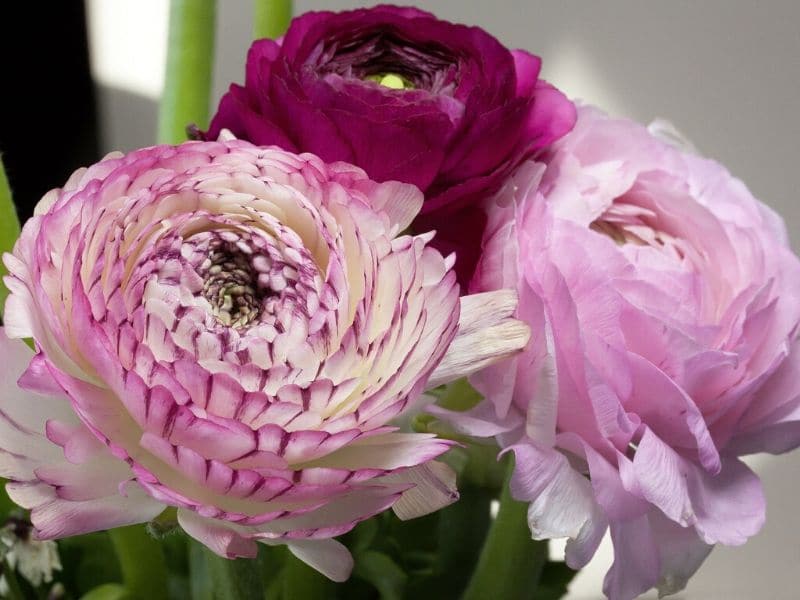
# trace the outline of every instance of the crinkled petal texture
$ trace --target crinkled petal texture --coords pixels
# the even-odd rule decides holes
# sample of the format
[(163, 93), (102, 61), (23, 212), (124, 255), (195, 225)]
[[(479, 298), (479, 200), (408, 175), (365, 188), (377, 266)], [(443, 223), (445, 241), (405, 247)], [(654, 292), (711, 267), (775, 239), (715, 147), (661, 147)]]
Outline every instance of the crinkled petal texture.
[[(544, 164), (527, 163), (492, 201), (484, 253), (472, 286), (476, 291), (516, 286), (520, 297), (519, 316), (532, 327), (532, 341), (525, 353), (474, 376), (474, 383), (492, 403), (475, 414), (494, 423), (500, 442), (516, 454), (515, 497), (530, 501), (529, 522), (535, 537), (569, 537), (567, 560), (576, 568), (589, 561), (607, 528), (617, 553), (603, 590), (614, 600), (628, 600), (656, 585), (663, 594), (681, 590), (714, 544), (739, 545), (763, 525), (765, 506), (760, 481), (738, 458), (749, 452), (782, 452), (800, 445), (800, 367), (797, 338), (800, 315), (800, 261), (791, 253), (782, 221), (718, 164), (685, 152), (631, 122), (611, 119), (593, 108), (581, 106), (575, 130), (555, 145)], [(460, 421), (470, 426), (472, 415), (459, 415)]]
[[(419, 229), (440, 231), (433, 243), (450, 251), (457, 248), (459, 277), (466, 283), (477, 259), (472, 240), (480, 236), (485, 220), (476, 205), (496, 190), (514, 167), (569, 131), (575, 122), (575, 107), (563, 94), (539, 78), (541, 59), (521, 50), (511, 51), (483, 30), (436, 19), (433, 15), (413, 8), (382, 6), (343, 12), (309, 12), (294, 19), (282, 41), (257, 40), (249, 50), (245, 86), (234, 85), (222, 99), (206, 138), (214, 140), (225, 127), (241, 138), (260, 144), (275, 144), (290, 150), (312, 152), (329, 161), (343, 160), (356, 164), (377, 181), (398, 180), (415, 184), (427, 194), (418, 223)], [(447, 227), (458, 212), (459, 228)], [(387, 74), (394, 84), (379, 83)]]
[[(406, 517), (449, 503), (456, 497), (447, 469), (427, 464), (449, 446), (430, 435), (400, 433), (386, 423), (419, 399), (427, 380), (457, 333), (460, 300), (451, 261), (427, 246), (431, 236), (400, 235), (422, 205), (421, 192), (409, 184), (372, 182), (356, 167), (233, 140), (155, 147), (104, 159), (45, 197), (6, 261), (12, 293), (6, 307), (0, 409), (0, 473), (13, 481), (8, 490), (17, 503), (29, 508), (39, 537), (50, 538), (148, 520), (168, 506), (178, 507), (178, 520), (187, 532), (223, 556), (254, 556), (257, 541), (288, 543), (294, 553), (337, 580), (347, 576), (351, 562), (345, 548), (328, 538), (349, 530), (357, 522), (393, 505)], [(25, 345), (10, 338), (34, 337), (39, 352), (31, 359)], [(432, 490), (429, 503), (419, 501), (423, 488)]]

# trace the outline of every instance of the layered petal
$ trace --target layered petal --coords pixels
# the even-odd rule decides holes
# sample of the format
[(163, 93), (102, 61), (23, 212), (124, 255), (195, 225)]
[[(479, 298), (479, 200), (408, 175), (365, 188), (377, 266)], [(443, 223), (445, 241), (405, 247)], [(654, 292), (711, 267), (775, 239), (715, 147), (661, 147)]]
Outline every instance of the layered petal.
[(225, 129), (257, 144), (275, 144), (292, 151), (310, 151), (328, 161), (343, 160), (359, 165), (376, 181), (398, 180), (416, 185), (425, 192), (426, 201), (414, 226), (417, 231), (440, 230), (440, 236), (432, 243), (443, 252), (458, 251), (457, 273), (461, 284), (466, 285), (478, 259), (478, 245), (471, 242), (480, 236), (486, 223), (481, 206), (486, 197), (501, 187), (514, 168), (567, 133), (575, 125), (575, 107), (563, 94), (539, 78), (541, 59), (521, 50), (511, 51), (482, 29), (442, 21), (425, 12), (392, 6), (378, 6), (354, 11), (306, 13), (294, 19), (282, 41), (256, 40), (248, 53), (245, 86), (233, 85), (223, 98), (204, 138), (213, 140)]
[(147, 148), (125, 155), (113, 155), (75, 175), (66, 186), (47, 195), (5, 261), (9, 268), (8, 334), (35, 339), (37, 355), (3, 335), (2, 355), (7, 358), (0, 414), (0, 474), (10, 479), (9, 495), (31, 513), (39, 537), (53, 538), (150, 520), (167, 507), (176, 507), (182, 528), (222, 557), (255, 556), (258, 542), (287, 544), (293, 552), (337, 581), (346, 577), (353, 563), (342, 546), (328, 539), (349, 531), (359, 522), (391, 507), (405, 519), (434, 511), (458, 499), (452, 470), (434, 460), (452, 445), (431, 435), (399, 432), (392, 421), (427, 401), (423, 393), (440, 362), (447, 377), (459, 377), (521, 349), (527, 340), (527, 326), (511, 318), (517, 297), (504, 291), (460, 300), (451, 257), (446, 258), (429, 246), (434, 233), (404, 235), (422, 205), (422, 192), (405, 182), (376, 182), (355, 166), (258, 146), (226, 136), (219, 141)]
[[(512, 493), (530, 503), (529, 520), (534, 537), (568, 537), (567, 562), (578, 568), (590, 560), (604, 531), (609, 528), (616, 555), (603, 587), (606, 594), (616, 600), (629, 600), (655, 586), (665, 595), (681, 590), (715, 544), (740, 545), (759, 531), (765, 520), (765, 501), (758, 477), (737, 457), (751, 452), (785, 452), (798, 446), (797, 332), (800, 325), (800, 260), (790, 251), (782, 221), (719, 164), (701, 157), (664, 123), (648, 128), (607, 116), (592, 107), (579, 107), (577, 126), (536, 163), (521, 166), (508, 184), (489, 201), (483, 254), (470, 289), (478, 293), (515, 286), (521, 301), (514, 315), (531, 326), (531, 342), (523, 353), (472, 376), (488, 404), (451, 417), (455, 427), (481, 435), (492, 435), (517, 457)], [(536, 65), (525, 56), (516, 58), (521, 66), (535, 71)]]

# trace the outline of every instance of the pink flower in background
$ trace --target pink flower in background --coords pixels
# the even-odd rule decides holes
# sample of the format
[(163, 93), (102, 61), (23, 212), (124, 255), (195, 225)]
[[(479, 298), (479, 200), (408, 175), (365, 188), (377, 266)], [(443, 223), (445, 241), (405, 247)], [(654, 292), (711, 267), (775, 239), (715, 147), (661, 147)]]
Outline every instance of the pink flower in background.
[(766, 515), (761, 482), (738, 457), (755, 452), (781, 453), (800, 445), (800, 375), (797, 337), (800, 320), (800, 263), (790, 250), (782, 220), (718, 164), (673, 147), (633, 122), (612, 119), (589, 107), (580, 109), (576, 129), (554, 147), (546, 165), (527, 162), (492, 202), (483, 253), (472, 287), (475, 291), (517, 287), (520, 299), (518, 315), (532, 326), (532, 340), (525, 353), (473, 376), (473, 383), (489, 399), (471, 413), (454, 416), (459, 427), (481, 435), (497, 435), (501, 445), (516, 454), (512, 495), (529, 503), (529, 524), (535, 538), (568, 537), (567, 562), (580, 569), (592, 556), (608, 528), (617, 555), (604, 583), (604, 593), (616, 600), (628, 600), (656, 585), (663, 594), (681, 590), (715, 544), (739, 545), (760, 530)]
[[(525, 345), (528, 328), (510, 318), (516, 302), (507, 292), (467, 298), (460, 305), (452, 262), (428, 246), (431, 235), (399, 235), (419, 211), (423, 196), (414, 186), (393, 182), (377, 184), (355, 167), (232, 140), (155, 147), (113, 156), (75, 174), (65, 187), (44, 197), (11, 254), (3, 257), (10, 272), (2, 346), (2, 390), (0, 394), (0, 475), (13, 480), (6, 488), (14, 501), (29, 509), (38, 538), (56, 538), (150, 520), (172, 505), (184, 530), (224, 557), (255, 556), (258, 542), (287, 544), (293, 553), (333, 579), (346, 579), (353, 562), (344, 546), (330, 538), (390, 506), (404, 519), (435, 510), (455, 500), (454, 473), (435, 460), (450, 444), (430, 435), (401, 433), (388, 422), (418, 404), (425, 387), (468, 373)], [(34, 338), (37, 354), (13, 338)]]
[(427, 197), (415, 225), (418, 231), (438, 230), (434, 244), (458, 252), (457, 270), (461, 281), (467, 283), (481, 250), (474, 240), (480, 237), (486, 217), (475, 206), (498, 188), (514, 167), (570, 130), (575, 121), (575, 106), (560, 92), (539, 78), (541, 59), (522, 50), (509, 50), (483, 29), (446, 22), (415, 8), (381, 6), (351, 11), (306, 13), (294, 19), (282, 40), (257, 40), (248, 53), (245, 86), (234, 85), (222, 99), (206, 138), (214, 139), (224, 127), (239, 137), (258, 144), (275, 144), (288, 150), (313, 152), (328, 161), (345, 160), (363, 168), (375, 181), (398, 180), (418, 185)]

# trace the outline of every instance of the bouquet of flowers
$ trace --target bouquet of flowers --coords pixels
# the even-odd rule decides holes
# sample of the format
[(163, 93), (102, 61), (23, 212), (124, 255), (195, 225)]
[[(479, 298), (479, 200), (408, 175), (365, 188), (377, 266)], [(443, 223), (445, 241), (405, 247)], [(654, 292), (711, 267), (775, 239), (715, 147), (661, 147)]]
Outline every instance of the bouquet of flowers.
[[(418, 9), (384, 6), (338, 13), (313, 11), (290, 20), (288, 2), (259, 2), (244, 84), (234, 84), (208, 119), (214, 2), (173, 0), (167, 86), (161, 112), (160, 145), (106, 156), (43, 197), (19, 233), (5, 178), (0, 180), (5, 298), (0, 339), (0, 475), (15, 509), (3, 508), (1, 592), (11, 598), (157, 599), (434, 598), (556, 599), (609, 533), (616, 557), (602, 588), (611, 600), (631, 600), (655, 586), (662, 595), (681, 591), (716, 544), (741, 545), (764, 525), (765, 502), (759, 479), (740, 457), (757, 452), (783, 453), (800, 445), (800, 262), (790, 249), (783, 221), (718, 163), (702, 157), (672, 128), (658, 121), (648, 128), (573, 101), (539, 76), (541, 59), (525, 50), (509, 50), (483, 29), (450, 23)], [(550, 557), (546, 540), (567, 537), (565, 561)]]

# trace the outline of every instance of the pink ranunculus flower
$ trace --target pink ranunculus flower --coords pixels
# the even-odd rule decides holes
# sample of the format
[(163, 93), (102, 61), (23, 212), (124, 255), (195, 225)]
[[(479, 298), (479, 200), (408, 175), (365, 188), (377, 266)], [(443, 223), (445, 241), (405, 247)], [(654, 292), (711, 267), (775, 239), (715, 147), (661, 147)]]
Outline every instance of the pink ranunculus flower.
[[(9, 270), (5, 330), (1, 331), (0, 470), (12, 500), (29, 509), (38, 538), (56, 538), (150, 520), (168, 507), (176, 507), (181, 528), (222, 556), (255, 556), (258, 542), (287, 544), (293, 553), (336, 581), (346, 578), (353, 563), (345, 547), (330, 538), (391, 505), (402, 519), (440, 508), (457, 498), (450, 468), (434, 461), (450, 444), (433, 436), (399, 432), (389, 421), (418, 404), (426, 385), (437, 385), (525, 345), (528, 327), (509, 317), (516, 305), (514, 292), (459, 299), (452, 262), (427, 245), (432, 235), (401, 235), (423, 203), (416, 187), (395, 182), (375, 183), (356, 167), (233, 140), (154, 147), (111, 157), (74, 175), (64, 188), (45, 195), (12, 253), (3, 257)], [(34, 338), (36, 355), (19, 340)]]
[(206, 135), (215, 140), (221, 130), (229, 129), (238, 137), (259, 144), (274, 144), (289, 150), (313, 152), (328, 161), (343, 160), (361, 167), (376, 181), (397, 180), (414, 184), (425, 192), (425, 202), (412, 227), (417, 231), (438, 230), (433, 245), (457, 253), (456, 271), (465, 287), (481, 252), (474, 240), (482, 235), (486, 217), (476, 206), (496, 191), (515, 167), (567, 133), (575, 123), (575, 105), (559, 91), (540, 78), (541, 59), (523, 50), (510, 50), (481, 28), (452, 23), (416, 8), (385, 5), (340, 12), (308, 12), (293, 19), (283, 39), (255, 41), (248, 52), (245, 85), (233, 85), (221, 101)]
[(532, 327), (532, 342), (523, 354), (474, 376), (472, 381), (488, 400), (471, 413), (455, 416), (458, 426), (483, 435), (495, 435), (517, 458), (511, 494), (529, 503), (529, 524), (535, 538), (568, 537), (567, 564), (578, 569), (592, 557), (604, 533), (609, 529), (616, 556), (603, 589), (614, 600), (628, 600), (656, 585), (665, 595), (682, 589), (715, 544), (740, 545), (760, 529), (765, 519), (765, 501), (759, 479), (738, 457), (755, 452), (780, 453), (800, 445), (800, 353), (796, 344), (800, 317), (800, 261), (791, 252), (783, 222), (719, 164), (674, 147), (635, 123), (610, 118), (591, 107), (582, 107), (575, 130), (554, 147), (545, 164), (527, 163), (493, 200), (482, 259), (472, 286), (474, 291), (517, 287), (520, 317)]

